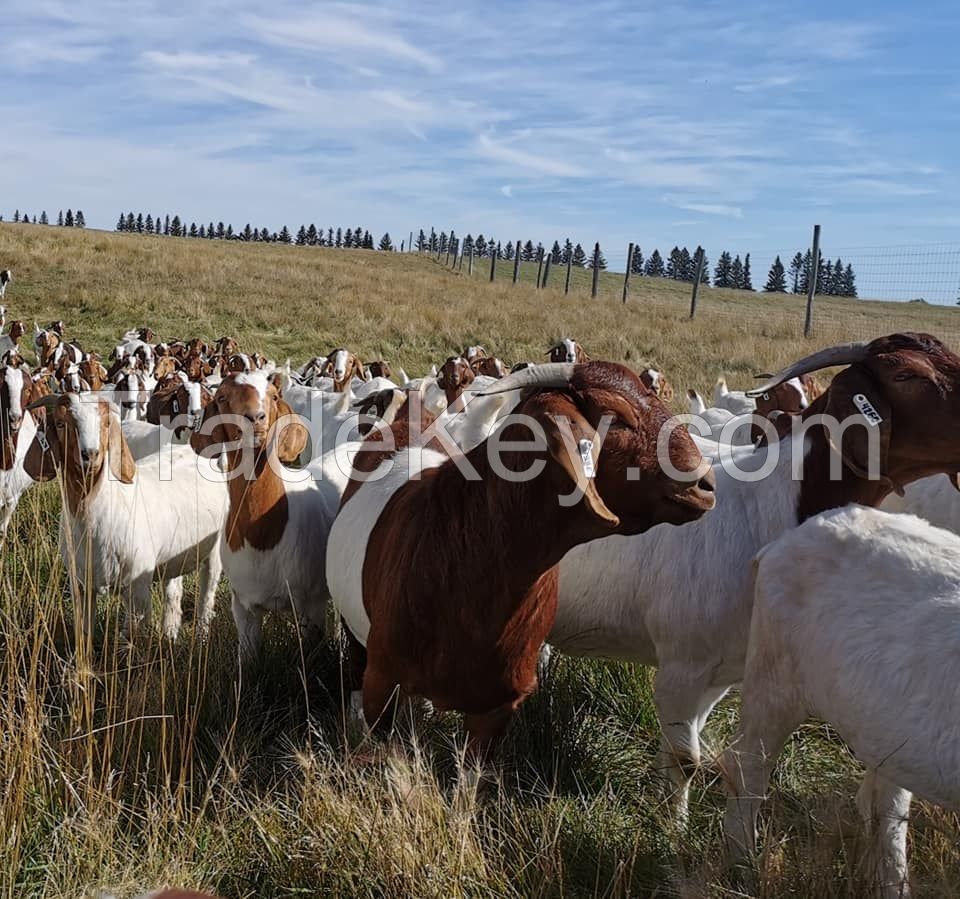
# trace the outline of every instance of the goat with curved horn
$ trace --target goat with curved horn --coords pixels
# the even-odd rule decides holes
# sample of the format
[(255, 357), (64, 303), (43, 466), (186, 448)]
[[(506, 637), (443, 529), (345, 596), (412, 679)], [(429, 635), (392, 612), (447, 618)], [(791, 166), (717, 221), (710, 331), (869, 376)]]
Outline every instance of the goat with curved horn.
[(501, 379), (495, 384), (491, 385), (478, 395), (485, 396), (526, 388), (560, 388), (568, 386), (576, 367), (576, 363), (547, 363), (540, 365), (533, 365), (513, 373)]
[(745, 392), (748, 397), (756, 398), (771, 390), (779, 384), (802, 375), (833, 366), (848, 365), (864, 360), (868, 356), (867, 348), (869, 344), (864, 341), (837, 345), (823, 349), (807, 356), (770, 377), (762, 385)]

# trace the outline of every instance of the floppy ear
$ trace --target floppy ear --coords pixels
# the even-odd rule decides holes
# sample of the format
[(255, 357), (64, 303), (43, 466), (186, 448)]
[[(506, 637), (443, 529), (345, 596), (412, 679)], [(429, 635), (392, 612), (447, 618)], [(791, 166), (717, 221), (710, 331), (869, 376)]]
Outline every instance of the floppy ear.
[(353, 373), (361, 380), (364, 381), (368, 380), (364, 371), (364, 366), (362, 361), (358, 356), (354, 355)]
[(283, 399), (278, 397), (276, 401), (277, 407), (277, 418), (274, 423), (274, 428), (281, 428), (276, 436), (277, 442), (277, 453), (280, 460), (288, 464), (296, 461), (306, 446), (309, 436), (309, 430), (300, 422), (300, 418)]
[(119, 417), (111, 411), (108, 405), (102, 404), (100, 413), (108, 416), (108, 457), (111, 473), (114, 478), (125, 484), (132, 484), (136, 473), (136, 465), (128, 445), (123, 435), (120, 425)]
[(886, 472), (892, 424), (892, 409), (882, 385), (872, 377), (864, 366), (854, 364), (839, 374), (831, 381), (825, 413), (842, 423), (850, 416), (863, 416), (864, 401), (874, 408), (881, 420), (874, 425), (853, 425), (843, 434), (843, 457), (867, 471), (869, 458), (868, 427), (878, 427), (880, 432), (880, 472)]
[(190, 446), (197, 455), (205, 455), (205, 450), (214, 445), (222, 445), (227, 442), (226, 437), (220, 424), (215, 424), (213, 420), (217, 415), (217, 405), (213, 402), (209, 402), (204, 409), (200, 426), (192, 431), (190, 438)]
[(543, 425), (550, 454), (582, 493), (585, 506), (595, 521), (611, 529), (619, 526), (620, 520), (605, 504), (596, 487), (595, 474), (600, 450), (595, 431), (575, 407), (569, 402), (566, 417), (549, 414), (537, 416)]
[(46, 415), (45, 420), (38, 425), (37, 431), (24, 457), (24, 470), (31, 479), (38, 482), (48, 481), (55, 477), (57, 468), (62, 464), (59, 456), (60, 446), (53, 427), (48, 427), (48, 423), (52, 422), (52, 415)]
[(672, 402), (674, 398), (674, 391), (672, 386), (661, 374), (662, 384), (660, 395), (661, 400), (666, 403)]
[(9, 471), (13, 466), (15, 460), (16, 450), (12, 437), (0, 435), (0, 470)]

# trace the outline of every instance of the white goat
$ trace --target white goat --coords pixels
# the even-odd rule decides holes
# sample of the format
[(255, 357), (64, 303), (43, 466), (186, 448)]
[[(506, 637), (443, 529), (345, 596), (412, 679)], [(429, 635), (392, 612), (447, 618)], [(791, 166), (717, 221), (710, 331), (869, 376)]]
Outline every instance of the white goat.
[(80, 591), (98, 592), (116, 588), (127, 598), (127, 633), (150, 615), (150, 589), (154, 579), (164, 582), (163, 634), (172, 639), (178, 635), (182, 620), (182, 575), (200, 571), (198, 630), (205, 635), (213, 616), (215, 593), (220, 573), (219, 537), (227, 514), (227, 491), (222, 478), (201, 477), (193, 454), (187, 447), (172, 451), (168, 469), (161, 466), (158, 454), (135, 462), (123, 437), (117, 410), (90, 394), (45, 397), (40, 401), (47, 410), (46, 424), (34, 437), (24, 462), (27, 473), (36, 480), (48, 480), (60, 473), (65, 489), (60, 531), (60, 551), (67, 571), (75, 571)]
[(735, 415), (750, 414), (756, 409), (756, 401), (743, 391), (733, 391), (729, 390), (725, 377), (720, 374), (714, 387), (713, 406), (719, 408), (726, 409)]
[(32, 414), (24, 411), (30, 400), (33, 383), (28, 369), (5, 364), (0, 369), (0, 437), (3, 446), (0, 452), (0, 542), (4, 539), (9, 523), (23, 493), (33, 482), (24, 469), (24, 458), (36, 431), (36, 426)]
[(956, 737), (960, 716), (960, 657), (956, 645), (960, 627), (960, 539), (915, 517), (853, 506), (817, 515), (760, 551), (756, 560), (755, 595), (744, 679), (740, 735), (725, 756), (724, 767), (731, 793), (725, 818), (725, 834), (736, 857), (754, 848), (756, 818), (776, 760), (788, 736), (810, 715), (831, 723), (868, 770), (857, 797), (859, 809), (879, 845), (879, 887), (890, 899), (907, 894), (906, 835), (911, 793), (947, 808), (960, 810), (960, 746)]

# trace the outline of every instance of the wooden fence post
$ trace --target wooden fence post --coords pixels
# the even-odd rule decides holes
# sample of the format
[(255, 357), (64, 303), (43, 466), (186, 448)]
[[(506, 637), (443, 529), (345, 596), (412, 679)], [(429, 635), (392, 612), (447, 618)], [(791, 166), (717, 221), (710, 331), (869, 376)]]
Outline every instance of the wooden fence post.
[(599, 276), (599, 263), (600, 251), (599, 242), (596, 242), (593, 257), (593, 263), (592, 284), (591, 295), (594, 299), (598, 296)]
[(451, 230), (449, 238), (448, 238), (446, 255), (444, 265), (449, 267), (449, 260), (452, 248), (453, 248), (455, 239), (453, 230)]
[(538, 269), (536, 281), (536, 289), (540, 289), (544, 262), (545, 249), (541, 246), (538, 250)]
[(821, 225), (814, 225), (813, 238), (813, 243), (811, 251), (811, 269), (809, 276), (808, 292), (804, 328), (804, 336), (809, 337), (812, 330), (814, 297), (816, 292), (819, 264), (819, 250)]
[(544, 268), (542, 282), (541, 287), (546, 288), (551, 266), (552, 258), (552, 254), (547, 254)]
[(622, 296), (622, 301), (624, 304), (627, 302), (629, 286), (629, 282), (632, 268), (632, 263), (634, 251), (634, 243), (630, 241), (628, 249)]
[(513, 284), (517, 283), (519, 275), (520, 257), (520, 242), (518, 241), (515, 246), (513, 277)]
[(489, 281), (494, 283), (496, 272), (496, 266), (500, 253), (500, 244), (498, 243), (492, 254), (490, 271), (489, 276)]
[(568, 295), (570, 286), (572, 267), (572, 250), (568, 253), (568, 257), (566, 265), (566, 273), (564, 291), (564, 295)]
[(408, 252), (412, 252), (413, 248), (413, 237), (412, 230), (409, 235), (409, 241), (407, 245), (407, 248)]
[(472, 276), (473, 272), (474, 258), (474, 249), (472, 245), (469, 252), (468, 267), (468, 275)]
[(690, 312), (689, 319), (694, 319), (697, 307), (699, 289), (705, 265), (705, 253), (701, 252), (697, 254), (697, 262), (693, 287), (692, 291)]

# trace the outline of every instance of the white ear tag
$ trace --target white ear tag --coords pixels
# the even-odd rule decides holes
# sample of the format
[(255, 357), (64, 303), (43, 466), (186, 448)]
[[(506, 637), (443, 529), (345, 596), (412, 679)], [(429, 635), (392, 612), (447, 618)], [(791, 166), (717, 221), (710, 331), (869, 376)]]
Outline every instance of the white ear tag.
[(590, 478), (594, 478), (596, 473), (593, 456), (593, 442), (584, 438), (579, 441), (579, 449), (582, 466), (586, 477)]
[(179, 402), (175, 397), (172, 402), (172, 408), (174, 413), (177, 414), (180, 412), (180, 407)]
[(49, 452), (50, 446), (43, 429), (38, 429), (36, 432), (36, 439), (42, 450), (44, 453)]
[(883, 419), (871, 402), (864, 394), (860, 393), (853, 396), (852, 400), (857, 409), (865, 418), (869, 426), (875, 427), (882, 423)]

